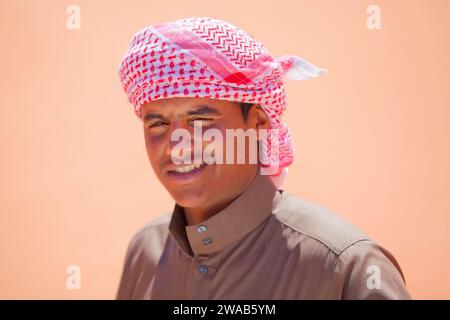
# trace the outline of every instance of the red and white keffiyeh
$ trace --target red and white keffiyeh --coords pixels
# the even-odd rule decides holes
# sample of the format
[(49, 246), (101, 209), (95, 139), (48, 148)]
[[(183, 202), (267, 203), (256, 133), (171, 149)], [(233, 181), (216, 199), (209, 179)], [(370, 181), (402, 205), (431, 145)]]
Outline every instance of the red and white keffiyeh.
[(290, 55), (274, 58), (262, 44), (245, 31), (227, 22), (207, 17), (189, 17), (180, 20), (149, 26), (134, 34), (128, 49), (119, 66), (119, 76), (129, 101), (134, 105), (135, 114), (141, 119), (140, 107), (149, 101), (174, 97), (198, 97), (260, 104), (268, 116), (272, 129), (278, 129), (278, 152), (271, 152), (272, 147), (269, 139), (266, 147), (269, 157), (276, 157), (280, 169), (272, 176), (274, 182), (280, 189), (288, 167), (293, 162), (294, 148), (288, 127), (280, 120), (286, 107), (286, 100), (283, 79), (306, 80), (325, 74), (326, 70), (318, 67), (298, 56)]

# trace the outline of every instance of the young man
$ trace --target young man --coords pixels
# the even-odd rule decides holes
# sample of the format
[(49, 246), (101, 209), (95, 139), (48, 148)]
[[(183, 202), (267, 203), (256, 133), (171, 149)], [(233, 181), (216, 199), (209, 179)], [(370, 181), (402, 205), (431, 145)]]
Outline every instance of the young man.
[[(287, 192), (282, 187), (287, 167), (292, 163), (294, 151), (287, 126), (280, 121), (286, 105), (283, 82), (284, 77), (303, 80), (322, 75), (326, 71), (297, 56), (272, 57), (264, 46), (243, 30), (226, 22), (206, 17), (193, 17), (148, 27), (135, 34), (121, 63), (119, 73), (124, 89), (135, 108), (135, 113), (142, 121), (148, 157), (156, 176), (175, 201), (174, 210), (148, 222), (134, 235), (129, 245), (116, 299), (409, 299), (402, 272), (394, 257), (350, 223), (323, 207)], [(236, 135), (230, 141), (225, 138), (229, 133), (250, 132), (243, 144), (234, 144)], [(256, 141), (258, 161), (250, 161)], [(199, 128), (208, 133), (208, 139), (203, 135)], [(245, 161), (238, 161), (243, 152)]]

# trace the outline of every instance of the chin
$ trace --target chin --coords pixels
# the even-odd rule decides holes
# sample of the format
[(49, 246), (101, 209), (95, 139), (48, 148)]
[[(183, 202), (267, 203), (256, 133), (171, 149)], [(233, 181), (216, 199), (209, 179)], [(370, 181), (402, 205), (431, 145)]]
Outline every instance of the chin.
[(208, 198), (204, 191), (205, 190), (196, 190), (193, 187), (185, 189), (179, 189), (175, 191), (169, 191), (172, 197), (177, 204), (183, 207), (191, 208), (200, 207), (206, 203)]

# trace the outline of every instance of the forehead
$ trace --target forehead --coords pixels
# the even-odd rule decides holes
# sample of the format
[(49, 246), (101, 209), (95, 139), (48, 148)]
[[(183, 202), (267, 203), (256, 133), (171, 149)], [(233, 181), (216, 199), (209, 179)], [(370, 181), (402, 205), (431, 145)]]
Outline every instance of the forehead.
[(148, 112), (169, 113), (167, 112), (183, 113), (187, 111), (199, 108), (203, 106), (207, 106), (221, 111), (221, 113), (226, 112), (232, 112), (235, 108), (241, 104), (238, 102), (205, 98), (179, 97), (173, 97), (175, 98), (162, 99), (151, 101), (142, 105), (141, 108), (141, 112), (144, 117)]

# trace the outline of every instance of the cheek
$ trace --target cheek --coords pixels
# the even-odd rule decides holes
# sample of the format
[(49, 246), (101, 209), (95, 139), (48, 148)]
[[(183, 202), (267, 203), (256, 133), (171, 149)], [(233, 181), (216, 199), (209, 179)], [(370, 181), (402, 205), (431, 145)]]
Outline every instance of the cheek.
[(211, 140), (204, 139), (202, 143), (203, 144), (203, 148), (204, 150), (207, 146), (214, 145), (215, 149), (219, 150), (222, 149), (223, 160), (225, 163), (226, 157), (226, 129), (229, 128), (227, 124), (221, 123), (215, 123), (213, 124), (208, 126), (204, 128), (203, 133), (204, 135), (206, 130), (212, 129), (217, 130), (219, 131), (222, 138), (221, 140), (215, 141), (214, 138), (211, 142)]
[(158, 163), (158, 161), (162, 155), (164, 151), (164, 145), (165, 141), (163, 135), (158, 136), (149, 134), (145, 133), (147, 134), (144, 134), (145, 143), (148, 156), (149, 159), (152, 165), (153, 166)]
[(144, 135), (145, 142), (147, 149), (160, 147), (161, 145), (167, 141), (166, 134), (162, 133), (159, 134), (151, 133), (145, 130)]
[[(249, 163), (249, 153), (253, 151), (253, 161), (257, 154), (257, 134), (255, 131), (255, 136), (246, 137), (243, 145), (238, 143), (238, 139), (235, 135), (237, 129), (242, 129), (244, 132), (250, 128), (244, 124), (233, 122), (228, 122), (207, 127), (216, 129), (220, 131), (222, 135), (222, 149), (223, 153), (224, 163), (226, 162), (227, 144), (227, 130), (231, 130), (229, 134), (232, 138), (233, 142), (230, 145), (227, 151), (232, 153), (232, 158), (233, 163), (225, 166), (227, 167), (237, 164), (238, 160), (238, 155), (243, 155), (245, 159), (245, 163)], [(206, 145), (210, 143), (209, 140)], [(249, 142), (251, 138), (252, 142)]]

